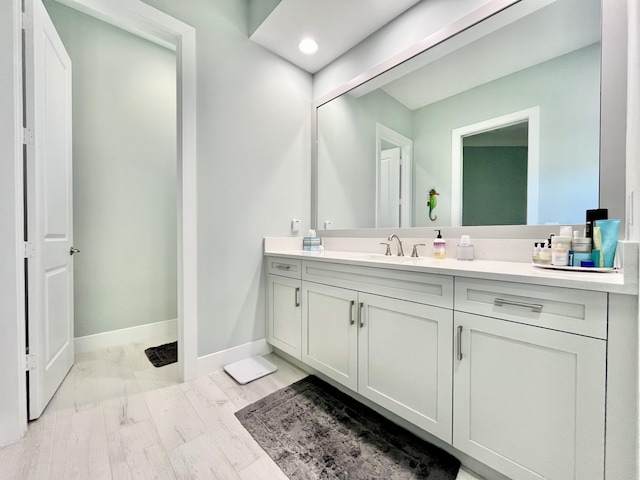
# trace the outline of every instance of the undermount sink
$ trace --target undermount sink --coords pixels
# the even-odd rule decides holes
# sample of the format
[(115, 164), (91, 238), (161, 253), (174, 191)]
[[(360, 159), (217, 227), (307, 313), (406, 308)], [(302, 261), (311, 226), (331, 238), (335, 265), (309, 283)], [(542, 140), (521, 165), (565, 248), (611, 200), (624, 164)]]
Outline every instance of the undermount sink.
[(389, 256), (382, 254), (371, 254), (360, 258), (366, 260), (377, 261), (381, 262), (403, 264), (410, 263), (416, 263), (421, 258), (403, 256), (399, 256), (395, 255)]

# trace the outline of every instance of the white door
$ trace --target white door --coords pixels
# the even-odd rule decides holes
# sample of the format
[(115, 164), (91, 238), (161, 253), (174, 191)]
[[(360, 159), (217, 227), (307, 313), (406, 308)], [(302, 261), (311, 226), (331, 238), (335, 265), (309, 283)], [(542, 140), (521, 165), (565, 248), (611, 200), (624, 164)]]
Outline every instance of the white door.
[(25, 96), (27, 128), (33, 132), (32, 140), (27, 140), (26, 168), (27, 216), (27, 240), (33, 252), (27, 262), (28, 288), (28, 347), (31, 358), (35, 358), (35, 366), (29, 372), (29, 418), (34, 419), (39, 417), (73, 364), (74, 355), (73, 334), (73, 264), (71, 254), (73, 235), (72, 212), (72, 181), (71, 100), (72, 91), (71, 62), (41, 0), (27, 0), (25, 4), (26, 16), (33, 20), (25, 22)]
[(378, 195), (379, 201), (379, 210), (378, 227), (385, 228), (400, 227), (401, 209), (400, 197), (401, 195), (400, 187), (401, 180), (401, 152), (399, 147), (380, 151), (380, 164), (379, 191)]
[(358, 315), (357, 292), (351, 290), (320, 284), (307, 282), (303, 284), (302, 311), (302, 361), (336, 381), (355, 391), (357, 387), (357, 336), (358, 332), (357, 319)]
[(453, 446), (514, 479), (602, 479), (604, 475), (605, 428), (605, 389), (606, 341), (583, 336), (460, 312), (455, 312), (455, 323), (458, 349), (454, 366), (454, 409)]
[(273, 345), (297, 359), (301, 359), (301, 281), (298, 279), (269, 274), (267, 280), (268, 321), (267, 340)]
[(451, 310), (382, 296), (359, 293), (359, 300), (362, 304), (358, 343), (358, 393), (415, 424), (449, 443), (452, 438), (452, 344), (453, 314)]

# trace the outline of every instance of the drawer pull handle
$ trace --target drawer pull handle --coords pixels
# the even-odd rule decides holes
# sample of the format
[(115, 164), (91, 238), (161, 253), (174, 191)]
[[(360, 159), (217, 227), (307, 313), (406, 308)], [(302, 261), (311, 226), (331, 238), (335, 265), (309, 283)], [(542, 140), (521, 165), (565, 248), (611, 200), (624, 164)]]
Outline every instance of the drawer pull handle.
[(354, 315), (354, 309), (355, 301), (351, 300), (353, 301), (350, 301), (349, 315), (349, 319), (350, 325), (354, 325), (355, 324)]
[(521, 308), (528, 309), (535, 313), (541, 313), (544, 305), (536, 304), (532, 304), (503, 299), (499, 298), (495, 298), (494, 305), (499, 307), (502, 306), (509, 306)]
[(364, 327), (363, 308), (363, 302), (360, 302), (359, 305), (359, 312), (360, 324), (360, 328), (362, 328)]
[(461, 325), (457, 327), (457, 355), (458, 361), (462, 361), (463, 357), (462, 350), (462, 335), (463, 325), (462, 327)]
[(297, 287), (295, 289), (295, 306), (298, 307), (300, 306), (300, 289), (301, 288)]
[(288, 265), (281, 264), (277, 264), (276, 263), (275, 268), (282, 270), (290, 270), (292, 266)]

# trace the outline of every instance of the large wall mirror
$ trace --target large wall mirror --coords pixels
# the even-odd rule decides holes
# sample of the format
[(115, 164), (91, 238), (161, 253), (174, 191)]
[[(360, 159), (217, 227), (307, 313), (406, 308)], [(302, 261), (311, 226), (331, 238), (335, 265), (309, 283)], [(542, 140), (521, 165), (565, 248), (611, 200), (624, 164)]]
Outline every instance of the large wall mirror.
[[(523, 0), (437, 43), (391, 69), (337, 95), (329, 95), (314, 104), (315, 109), (314, 210), (315, 227), (322, 229), (325, 221), (337, 229), (488, 225), (584, 224), (585, 210), (600, 207), (600, 164), (602, 28), (601, 0)], [(624, 159), (614, 168), (624, 169)]]

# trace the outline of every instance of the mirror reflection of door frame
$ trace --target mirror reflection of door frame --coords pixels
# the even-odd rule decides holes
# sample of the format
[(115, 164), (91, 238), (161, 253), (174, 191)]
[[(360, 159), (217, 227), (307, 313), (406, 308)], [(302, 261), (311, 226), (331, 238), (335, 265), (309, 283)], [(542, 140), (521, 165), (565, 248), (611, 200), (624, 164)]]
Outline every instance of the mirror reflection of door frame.
[(528, 122), (528, 149), (527, 172), (527, 225), (538, 225), (539, 175), (540, 109), (539, 105), (531, 108), (512, 113), (455, 129), (452, 132), (452, 151), (451, 226), (461, 226), (462, 218), (462, 183), (463, 141), (465, 137), (524, 122)]
[(400, 204), (399, 223), (398, 227), (412, 227), (412, 173), (413, 169), (412, 162), (413, 141), (388, 127), (380, 123), (376, 123), (376, 190), (375, 213), (375, 226), (380, 228), (380, 209), (381, 173), (381, 153), (383, 149), (382, 144), (383, 141), (390, 143), (400, 148), (401, 156), (400, 191)]
[(462, 226), (462, 145), (464, 137), (524, 122), (529, 122), (527, 162), (527, 225), (538, 225), (538, 203), (540, 184), (539, 172), (540, 168), (540, 107), (537, 106), (480, 122), (454, 129), (451, 134), (451, 226)]

